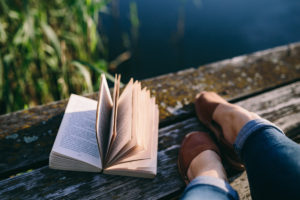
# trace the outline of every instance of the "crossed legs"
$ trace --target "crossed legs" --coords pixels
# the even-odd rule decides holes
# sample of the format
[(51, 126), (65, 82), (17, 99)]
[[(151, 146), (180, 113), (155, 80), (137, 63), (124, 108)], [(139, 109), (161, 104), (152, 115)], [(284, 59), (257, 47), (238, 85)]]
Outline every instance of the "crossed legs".
[[(262, 119), (256, 114), (248, 111), (236, 105), (230, 104), (227, 102), (220, 102), (212, 114), (212, 118), (222, 129), (222, 133), (225, 139), (232, 145), (234, 145), (246, 168), (250, 184), (252, 197), (255, 199), (263, 199), (268, 198), (278, 199), (286, 197), (290, 199), (300, 199), (300, 192), (295, 188), (300, 186), (300, 149), (299, 145), (290, 140), (283, 134), (279, 128), (267, 121)], [(211, 150), (205, 150), (195, 157), (190, 164), (187, 171), (187, 177), (191, 182), (183, 194), (183, 198), (191, 199), (197, 196), (198, 200), (202, 197), (206, 198), (225, 199), (238, 199), (227, 182), (227, 178), (226, 173), (223, 167), (221, 157), (215, 152)], [(216, 192), (218, 181), (223, 181), (225, 186), (222, 191)], [(210, 99), (215, 93), (204, 92), (203, 95)], [(209, 177), (211, 181), (201, 180), (205, 177)], [(286, 172), (283, 175), (279, 172)], [(277, 166), (272, 166), (273, 162)], [(231, 196), (227, 194), (231, 192)]]

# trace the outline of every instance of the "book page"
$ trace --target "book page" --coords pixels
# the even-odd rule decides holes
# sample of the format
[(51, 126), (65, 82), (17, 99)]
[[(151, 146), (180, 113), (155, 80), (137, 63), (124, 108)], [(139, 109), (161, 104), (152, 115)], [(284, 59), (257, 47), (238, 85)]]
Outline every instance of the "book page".
[(107, 151), (108, 140), (109, 140), (111, 116), (113, 104), (107, 82), (104, 74), (102, 74), (101, 77), (101, 81), (99, 89), (99, 93), (97, 109), (96, 126), (96, 132), (97, 140), (99, 147), (100, 155), (103, 163), (104, 155)]
[(128, 150), (123, 148), (129, 143), (131, 139), (132, 117), (132, 97), (133, 81), (132, 78), (125, 88), (122, 93), (119, 100), (118, 99), (116, 110), (117, 108), (116, 125), (116, 136), (111, 147), (109, 158), (107, 162), (108, 163), (113, 159), (115, 158), (118, 153), (122, 150), (122, 152), (124, 152)]
[(152, 178), (156, 175), (157, 171), (157, 160), (158, 138), (159, 115), (158, 107), (155, 103), (155, 99), (151, 97), (151, 104), (153, 104), (148, 106), (152, 108), (149, 114), (152, 116), (152, 123), (150, 124), (151, 128), (151, 151), (151, 155), (149, 159), (140, 160), (136, 160), (128, 162), (117, 164), (110, 167), (104, 169), (104, 173), (107, 174), (120, 175), (127, 176), (131, 176), (147, 178)]
[(49, 159), (49, 168), (53, 169), (77, 171), (94, 172), (100, 172), (103, 170), (98, 167), (93, 166), (88, 163), (84, 162), (71, 158), (64, 156), (64, 155), (52, 152), (51, 153)]
[(96, 111), (97, 101), (91, 100), (91, 99), (72, 94), (67, 105), (65, 112), (52, 149), (51, 153), (55, 153), (90, 164), (99, 168), (102, 168), (102, 165), (99, 152), (96, 136), (95, 124), (96, 118)]
[(137, 160), (148, 159), (151, 157), (151, 149), (153, 140), (152, 139), (152, 130), (151, 132), (153, 118), (153, 114), (151, 113), (153, 109), (155, 102), (153, 103), (154, 99), (150, 99), (150, 92), (144, 89), (142, 91), (140, 85), (137, 89), (137, 98), (133, 105), (134, 110), (138, 111), (137, 112), (135, 117), (133, 114), (133, 126), (132, 131), (134, 131), (136, 135), (137, 139), (136, 138), (137, 143), (136, 148), (128, 154), (116, 162), (119, 163)]
[(138, 147), (137, 142), (136, 133), (138, 130), (138, 122), (137, 124), (138, 115), (139, 111), (140, 111), (136, 105), (139, 98), (138, 97), (139, 92), (141, 87), (137, 80), (135, 82), (132, 87), (132, 119), (131, 134), (131, 138), (130, 140), (120, 151), (108, 164), (107, 162), (107, 166), (113, 165), (114, 163), (119, 161), (119, 160), (129, 156), (131, 155), (135, 155), (138, 152), (142, 150), (142, 148)]
[(119, 91), (120, 79), (120, 75), (115, 75), (114, 87), (113, 98), (113, 106), (111, 114), (110, 129), (109, 133), (107, 149), (104, 160), (104, 163), (106, 163), (109, 157), (111, 151), (111, 147), (115, 139), (117, 130), (116, 129), (117, 111), (117, 104), (119, 97)]

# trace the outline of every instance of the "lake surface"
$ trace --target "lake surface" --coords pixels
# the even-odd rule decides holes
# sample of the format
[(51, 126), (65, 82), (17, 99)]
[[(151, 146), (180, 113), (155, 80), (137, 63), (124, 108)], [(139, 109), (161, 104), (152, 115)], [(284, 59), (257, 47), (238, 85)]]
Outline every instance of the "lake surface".
[[(201, 0), (123, 0), (117, 1), (113, 0), (110, 6), (110, 14), (100, 14), (100, 26), (99, 30), (107, 36), (107, 43), (110, 61), (114, 59), (123, 52), (129, 49), (131, 52), (131, 58), (119, 65), (117, 69), (110, 72), (115, 72), (122, 73), (122, 81), (126, 82), (131, 77), (138, 79), (143, 79), (192, 67), (197, 67), (204, 64), (228, 58), (298, 41), (300, 41), (300, 0), (294, 0)], [(132, 27), (130, 19), (130, 4), (137, 7), (137, 14), (139, 21), (139, 27)]]

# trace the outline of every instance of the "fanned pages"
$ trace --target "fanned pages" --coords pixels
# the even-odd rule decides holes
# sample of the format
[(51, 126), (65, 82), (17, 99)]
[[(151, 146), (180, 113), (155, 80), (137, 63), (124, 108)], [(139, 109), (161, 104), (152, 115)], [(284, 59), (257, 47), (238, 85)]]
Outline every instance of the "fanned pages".
[(49, 164), (50, 168), (65, 170), (100, 172), (103, 170), (105, 174), (111, 174), (149, 178), (153, 178), (156, 174), (157, 168), (157, 155), (159, 114), (158, 107), (155, 103), (155, 98), (150, 96), (150, 92), (146, 88), (142, 89), (141, 84), (137, 81), (130, 80), (124, 89), (121, 95), (119, 95), (120, 79), (120, 75), (116, 75), (112, 99), (105, 76), (101, 74), (98, 102), (87, 98), (75, 95), (71, 95), (65, 113), (49, 158)]
[(112, 159), (116, 158), (115, 157), (126, 144), (130, 142), (131, 138), (131, 134), (132, 114), (132, 82), (131, 80), (127, 86), (126, 86), (119, 99), (117, 99), (116, 104), (116, 108), (117, 112), (116, 121), (114, 121), (116, 128), (116, 136), (111, 146), (110, 153), (110, 158), (106, 159), (108, 164)]
[(108, 146), (104, 160), (106, 161), (108, 159), (111, 149), (112, 144), (116, 136), (116, 132), (117, 128), (116, 126), (117, 112), (117, 103), (119, 96), (119, 90), (120, 76), (116, 75), (115, 78), (115, 82), (113, 96), (113, 107), (112, 109), (110, 129), (109, 135)]
[(102, 163), (103, 162), (104, 154), (107, 150), (107, 148), (109, 137), (108, 139), (110, 128), (110, 123), (111, 115), (113, 104), (109, 90), (107, 82), (104, 75), (102, 73), (101, 77), (101, 81), (100, 85), (98, 102), (97, 107), (96, 128), (96, 132), (97, 140), (99, 148), (100, 155), (102, 159)]

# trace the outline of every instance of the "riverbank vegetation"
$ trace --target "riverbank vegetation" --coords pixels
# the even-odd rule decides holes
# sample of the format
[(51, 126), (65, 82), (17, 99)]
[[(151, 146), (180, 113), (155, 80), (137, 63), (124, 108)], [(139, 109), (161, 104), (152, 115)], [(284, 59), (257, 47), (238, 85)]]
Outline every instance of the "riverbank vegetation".
[(75, 93), (79, 94), (91, 92), (98, 89), (99, 81), (99, 74), (107, 71), (108, 63), (106, 59), (108, 53), (103, 41), (97, 30), (98, 19), (99, 11), (105, 12), (108, 0), (56, 0), (50, 1), (28, 0), (0, 0), (0, 7), (0, 112), (1, 114), (65, 98), (71, 93)]

